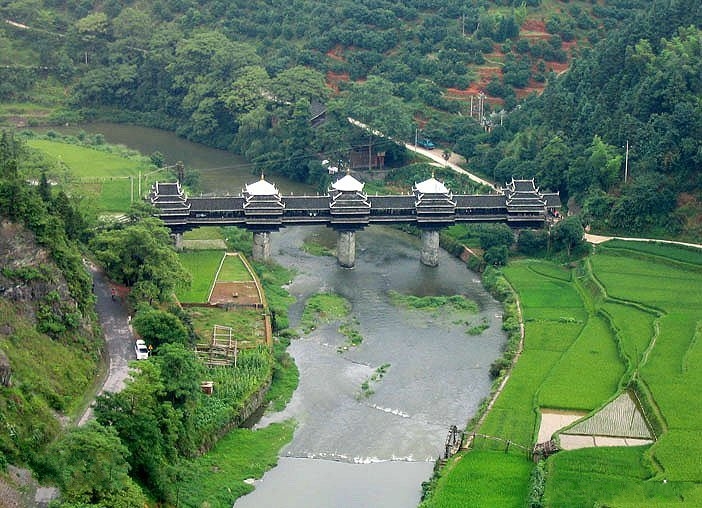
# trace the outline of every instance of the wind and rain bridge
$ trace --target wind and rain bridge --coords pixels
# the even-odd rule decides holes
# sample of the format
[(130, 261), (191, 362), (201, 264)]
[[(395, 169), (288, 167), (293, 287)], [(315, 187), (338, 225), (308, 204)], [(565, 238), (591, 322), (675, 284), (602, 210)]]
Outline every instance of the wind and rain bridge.
[(441, 182), (432, 177), (415, 185), (407, 195), (382, 195), (370, 196), (363, 192), (364, 183), (348, 174), (335, 181), (325, 195), (282, 195), (274, 185), (263, 178), (246, 186), (239, 195), (193, 197), (186, 195), (179, 182), (155, 182), (147, 199), (157, 209), (157, 215), (175, 236), (177, 249), (182, 245), (182, 233), (201, 226), (238, 226), (253, 232), (253, 258), (262, 262), (271, 257), (271, 233), (287, 226), (326, 225), (338, 232), (337, 247), (337, 259), (340, 266), (349, 268), (355, 265), (355, 233), (372, 224), (407, 224), (416, 226), (421, 232), (422, 242), (420, 261), (427, 266), (437, 266), (439, 257), (439, 230), (458, 223), (504, 223), (514, 228), (542, 228), (556, 215), (561, 203), (558, 193), (541, 192), (532, 179), (513, 179), (494, 194), (455, 195)]

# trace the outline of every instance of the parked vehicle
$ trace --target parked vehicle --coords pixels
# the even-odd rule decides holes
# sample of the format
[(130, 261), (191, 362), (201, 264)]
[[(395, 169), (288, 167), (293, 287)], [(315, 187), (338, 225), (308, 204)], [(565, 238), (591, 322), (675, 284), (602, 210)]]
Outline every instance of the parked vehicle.
[(144, 360), (149, 358), (149, 353), (148, 349), (144, 340), (138, 339), (135, 343), (135, 351), (137, 360)]
[(421, 147), (427, 149), (432, 149), (436, 148), (436, 146), (431, 140), (427, 138), (424, 138), (419, 140), (417, 144)]

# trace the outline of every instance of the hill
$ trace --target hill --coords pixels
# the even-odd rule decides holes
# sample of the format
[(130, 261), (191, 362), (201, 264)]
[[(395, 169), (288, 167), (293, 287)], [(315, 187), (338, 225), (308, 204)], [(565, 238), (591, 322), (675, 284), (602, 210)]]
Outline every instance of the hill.
[(0, 434), (0, 462), (37, 467), (35, 451), (49, 443), (59, 434), (62, 425), (72, 420), (84, 403), (84, 399), (98, 373), (100, 364), (102, 339), (97, 333), (93, 312), (80, 295), (76, 296), (71, 286), (90, 289), (89, 277), (84, 273), (61, 270), (53, 258), (55, 252), (48, 246), (39, 242), (36, 235), (22, 224), (3, 218), (0, 224), (0, 293), (0, 362), (3, 370), (2, 383), (0, 387), (0, 419), (9, 431)]
[[(325, 186), (329, 181), (320, 160), (367, 161), (400, 166), (410, 157), (402, 148), (347, 124), (349, 115), (396, 139), (430, 138), (442, 148), (466, 156), (470, 169), (496, 181), (535, 176), (542, 187), (560, 191), (573, 212), (582, 212), (584, 221), (596, 229), (691, 239), (700, 235), (699, 131), (699, 13), (680, 0), (638, 1), (480, 0), (468, 3), (419, 0), (408, 2), (340, 0), (329, 6), (302, 0), (285, 4), (268, 0), (226, 3), (213, 1), (143, 4), (118, 1), (93, 7), (39, 1), (41, 16), (35, 16), (36, 6), (20, 1), (3, 6), (1, 87), (2, 115), (7, 123), (76, 122), (99, 118), (150, 125), (173, 130), (189, 139), (238, 152), (257, 164), (256, 170)], [(371, 151), (384, 157), (363, 156)]]

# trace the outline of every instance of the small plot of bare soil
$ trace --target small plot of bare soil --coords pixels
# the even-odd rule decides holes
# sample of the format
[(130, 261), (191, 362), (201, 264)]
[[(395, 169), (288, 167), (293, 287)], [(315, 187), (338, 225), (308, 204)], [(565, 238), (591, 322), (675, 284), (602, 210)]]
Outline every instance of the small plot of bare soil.
[(551, 409), (542, 409), (541, 414), (541, 422), (537, 442), (540, 443), (545, 442), (550, 440), (553, 434), (581, 418), (587, 414), (587, 413), (580, 411), (570, 411)]
[(247, 305), (260, 304), (261, 302), (255, 283), (252, 281), (244, 282), (216, 282), (209, 301), (210, 304), (225, 304), (229, 303), (234, 304)]

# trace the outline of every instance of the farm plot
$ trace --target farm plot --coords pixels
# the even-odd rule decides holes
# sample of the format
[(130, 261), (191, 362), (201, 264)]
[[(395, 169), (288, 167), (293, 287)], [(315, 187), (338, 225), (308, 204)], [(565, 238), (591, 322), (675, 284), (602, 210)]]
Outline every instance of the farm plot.
[[(525, 348), (509, 380), (477, 432), (528, 444), (535, 442), (538, 410), (547, 405), (558, 411), (579, 408), (601, 411), (576, 430), (598, 434), (630, 434), (621, 424), (637, 425), (640, 436), (655, 428), (657, 440), (653, 445), (618, 447), (611, 436), (582, 437), (591, 444), (606, 444), (602, 447), (559, 452), (548, 459), (543, 507), (588, 507), (599, 505), (626, 507), (679, 505), (702, 506), (702, 470), (698, 465), (702, 449), (702, 404), (698, 395), (702, 387), (702, 260), (702, 254), (659, 249), (647, 244), (622, 246), (620, 241), (614, 250), (602, 244), (588, 261), (597, 284), (587, 281), (587, 264), (583, 264), (585, 278), (570, 278), (561, 269), (544, 262), (525, 261), (513, 262), (503, 272), (520, 295), (525, 320)], [(521, 450), (513, 446), (507, 454), (504, 443), (476, 440), (473, 451), (457, 458), (463, 479), (450, 478), (459, 472), (457, 464), (437, 484), (438, 499), (450, 499), (450, 490), (461, 481), (472, 483), (464, 487), (470, 498), (489, 487), (501, 491), (500, 464), (508, 457), (526, 461)], [(639, 398), (627, 401), (617, 396), (631, 382), (642, 391), (645, 425), (639, 418)], [(493, 493), (492, 506), (519, 506), (524, 503)], [(479, 467), (496, 471), (492, 478), (484, 478), (471, 467)], [(622, 439), (630, 445), (643, 437), (626, 436)], [(479, 458), (465, 460), (478, 451)]]
[[(54, 168), (48, 174), (49, 178), (66, 179), (71, 186), (78, 187), (84, 192), (96, 199), (96, 204), (102, 212), (122, 213), (129, 208), (131, 201), (139, 199), (139, 175), (153, 170), (153, 166), (146, 157), (137, 156), (136, 152), (127, 150), (123, 153), (113, 153), (84, 146), (45, 139), (29, 139), (28, 145), (41, 151), (50, 159), (54, 161)], [(142, 192), (151, 182), (144, 181)]]
[(179, 253), (179, 259), (186, 270), (191, 274), (192, 278), (191, 286), (177, 291), (176, 295), (179, 301), (185, 303), (207, 303), (215, 278), (218, 268), (224, 256), (224, 252), (220, 250), (213, 250), (209, 251), (198, 251), (194, 252), (188, 251)]
[(662, 416), (662, 435), (651, 447), (638, 447), (624, 451), (618, 447), (558, 454), (549, 460), (549, 478), (545, 499), (549, 506), (592, 506), (596, 504), (623, 506), (666, 506), (682, 502), (689, 506), (702, 506), (702, 471), (699, 466), (699, 457), (702, 452), (702, 424), (699, 419), (702, 409), (698, 393), (702, 388), (702, 373), (698, 367), (702, 358), (702, 255), (694, 256), (688, 250), (661, 260), (672, 248), (658, 249), (648, 244), (630, 244), (626, 250), (634, 255), (623, 257), (622, 242), (617, 242), (617, 250), (610, 250), (605, 243), (591, 259), (595, 275), (610, 297), (616, 298), (616, 302), (607, 301), (602, 305), (616, 330), (622, 353), (629, 365), (628, 372), (639, 377), (650, 392), (652, 407), (657, 407)]

